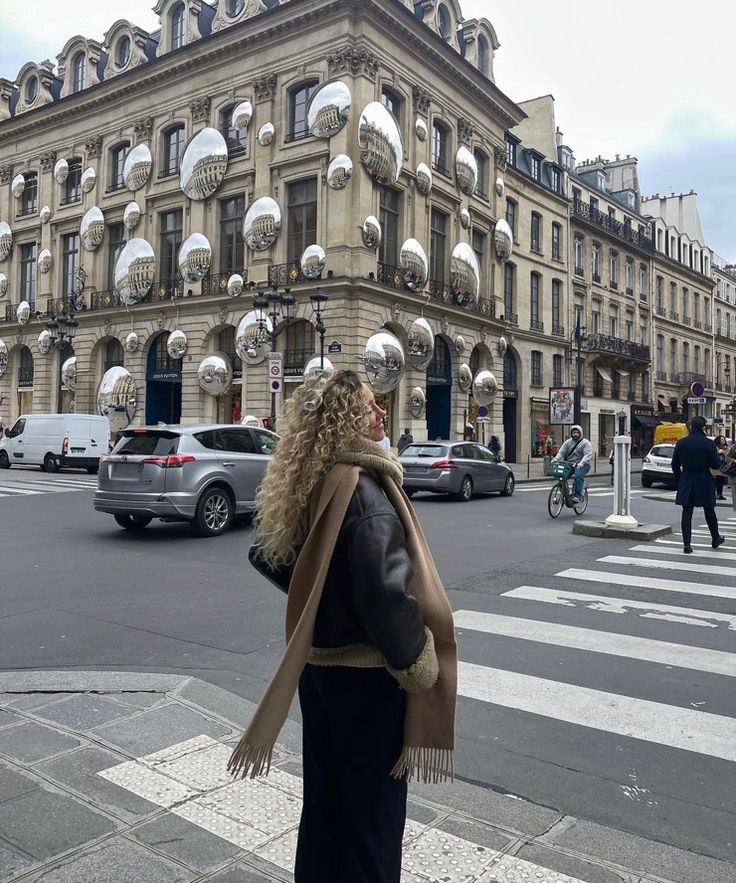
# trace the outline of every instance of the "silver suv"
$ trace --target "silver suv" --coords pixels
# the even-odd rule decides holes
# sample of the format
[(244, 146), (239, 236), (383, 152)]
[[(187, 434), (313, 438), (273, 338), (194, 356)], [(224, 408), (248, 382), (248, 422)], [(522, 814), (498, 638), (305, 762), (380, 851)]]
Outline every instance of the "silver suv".
[(278, 439), (277, 435), (265, 429), (235, 425), (209, 425), (187, 426), (172, 425), (124, 429), (110, 455), (101, 457), (94, 506), (96, 510), (112, 514), (119, 526), (132, 531), (143, 530), (155, 517), (165, 521), (189, 521), (201, 535), (215, 536), (225, 531), (235, 516), (254, 510), (256, 493)]

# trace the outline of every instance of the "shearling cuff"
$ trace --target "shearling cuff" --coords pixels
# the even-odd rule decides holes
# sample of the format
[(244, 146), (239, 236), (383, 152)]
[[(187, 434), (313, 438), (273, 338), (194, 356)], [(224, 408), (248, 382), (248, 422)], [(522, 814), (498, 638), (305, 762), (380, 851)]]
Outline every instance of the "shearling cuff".
[(437, 681), (439, 674), (439, 666), (432, 633), (429, 629), (425, 627), (426, 642), (416, 661), (409, 668), (398, 670), (387, 664), (387, 669), (397, 681), (402, 689), (410, 693), (417, 693), (431, 689)]

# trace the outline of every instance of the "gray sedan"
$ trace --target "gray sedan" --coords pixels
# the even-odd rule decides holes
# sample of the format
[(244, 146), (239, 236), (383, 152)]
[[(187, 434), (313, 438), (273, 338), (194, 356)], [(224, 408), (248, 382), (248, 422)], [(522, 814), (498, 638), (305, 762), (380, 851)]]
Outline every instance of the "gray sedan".
[(415, 443), (407, 446), (399, 456), (404, 470), (403, 488), (409, 496), (418, 491), (449, 494), (459, 501), (468, 501), (476, 493), (499, 492), (504, 496), (513, 495), (515, 480), (512, 470), (485, 446), (471, 442), (434, 441), (425, 443)]
[(125, 429), (110, 455), (101, 457), (94, 506), (96, 510), (112, 514), (119, 526), (132, 531), (143, 530), (155, 517), (165, 521), (189, 521), (199, 533), (206, 536), (215, 536), (225, 531), (235, 516), (254, 510), (256, 493), (278, 439), (277, 435), (265, 429), (233, 425), (212, 425), (190, 426), (172, 425)]

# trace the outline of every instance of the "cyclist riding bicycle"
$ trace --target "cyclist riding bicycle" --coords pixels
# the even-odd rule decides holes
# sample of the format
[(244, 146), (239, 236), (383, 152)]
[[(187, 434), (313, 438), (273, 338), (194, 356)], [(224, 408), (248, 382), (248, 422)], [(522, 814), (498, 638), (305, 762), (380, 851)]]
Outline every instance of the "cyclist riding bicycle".
[(581, 502), (584, 490), (584, 477), (591, 470), (592, 444), (583, 435), (582, 427), (574, 424), (571, 429), (571, 437), (563, 443), (553, 461), (565, 462), (575, 466), (574, 472), (573, 503)]

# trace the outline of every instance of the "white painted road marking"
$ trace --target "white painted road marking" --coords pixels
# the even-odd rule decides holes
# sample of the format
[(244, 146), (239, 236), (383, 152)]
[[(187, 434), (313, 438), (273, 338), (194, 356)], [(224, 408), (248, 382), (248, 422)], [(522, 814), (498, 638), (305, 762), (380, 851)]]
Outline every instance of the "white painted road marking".
[(573, 579), (607, 583), (613, 586), (631, 586), (639, 588), (650, 588), (670, 592), (679, 592), (684, 593), (736, 599), (736, 588), (723, 586), (711, 583), (701, 583), (655, 578), (616, 572), (596, 571), (578, 568), (571, 568), (554, 574), (559, 577)]
[[(611, 555), (596, 559), (601, 563), (607, 563), (621, 565), (629, 565), (635, 567), (642, 567), (699, 573), (705, 575), (736, 577), (736, 571), (733, 567), (702, 564), (696, 561), (673, 561), (657, 559), (649, 559), (624, 556)], [(736, 584), (732, 584), (732, 589), (736, 592)]]
[(731, 561), (736, 561), (736, 553), (723, 552), (725, 546), (716, 551), (711, 548), (709, 543), (710, 552), (693, 551), (692, 553), (687, 553), (683, 552), (682, 543), (677, 543), (678, 548), (669, 548), (652, 544), (632, 546), (629, 551), (633, 552), (644, 552), (648, 553), (674, 555), (679, 558), (688, 554), (688, 560), (705, 558), (710, 561), (722, 560)]

